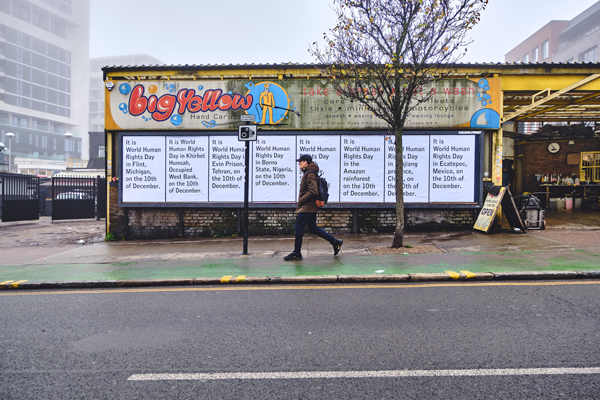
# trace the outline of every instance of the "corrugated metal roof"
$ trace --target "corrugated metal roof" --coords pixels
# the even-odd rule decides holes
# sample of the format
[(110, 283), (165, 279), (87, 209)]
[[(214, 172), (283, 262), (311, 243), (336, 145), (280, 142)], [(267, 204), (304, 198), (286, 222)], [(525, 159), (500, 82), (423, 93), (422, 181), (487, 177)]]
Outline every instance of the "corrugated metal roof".
[[(297, 68), (320, 68), (324, 65), (316, 64), (295, 63), (263, 64), (255, 64), (250, 64), (183, 64), (173, 65), (122, 65), (104, 66), (101, 70), (106, 71), (113, 69), (123, 70), (121, 69), (159, 69), (163, 70), (174, 69), (244, 69), (249, 69), (288, 68), (292, 67)], [(539, 63), (529, 62), (526, 63), (522, 62), (505, 63), (497, 62), (484, 62), (470, 63), (445, 64), (443, 68), (479, 67), (483, 66), (506, 67), (523, 66), (538, 67), (549, 66), (547, 67), (560, 66), (579, 66), (600, 67), (600, 62), (594, 63), (590, 62), (586, 63), (574, 62), (537, 62)]]
[(154, 68), (165, 69), (209, 69), (224, 68), (228, 69), (245, 68), (274, 68), (289, 67), (302, 68), (306, 67), (313, 68), (317, 68), (320, 66), (316, 64), (294, 63), (288, 63), (271, 64), (269, 63), (263, 64), (198, 64), (158, 65), (134, 65), (106, 66), (102, 68), (102, 70), (113, 69), (150, 69)]

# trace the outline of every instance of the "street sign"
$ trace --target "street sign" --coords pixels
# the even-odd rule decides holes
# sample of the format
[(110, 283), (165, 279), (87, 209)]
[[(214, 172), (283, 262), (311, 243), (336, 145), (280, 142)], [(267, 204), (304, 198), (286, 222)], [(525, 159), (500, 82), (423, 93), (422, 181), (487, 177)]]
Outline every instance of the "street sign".
[(238, 140), (241, 141), (256, 141), (257, 139), (257, 133), (256, 135), (257, 126), (255, 125), (240, 125), (238, 128)]
[(254, 122), (255, 120), (255, 115), (249, 114), (247, 115), (241, 115), (240, 121), (250, 122)]

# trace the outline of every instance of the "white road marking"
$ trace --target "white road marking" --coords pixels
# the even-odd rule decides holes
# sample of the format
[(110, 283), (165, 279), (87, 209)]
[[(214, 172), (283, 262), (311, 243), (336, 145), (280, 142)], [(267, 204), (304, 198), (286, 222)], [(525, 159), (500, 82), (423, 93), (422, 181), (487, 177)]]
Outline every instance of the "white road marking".
[(151, 374), (135, 374), (129, 377), (128, 381), (156, 381), (179, 380), (254, 380), (277, 379), (341, 379), (364, 378), (395, 378), (418, 377), (461, 377), (484, 376), (512, 376), (535, 375), (568, 375), (591, 374), (600, 374), (600, 368), (527, 368), (525, 369), (486, 369), (442, 370), (392, 370), (370, 371), (331, 371), (277, 372), (252, 373), (248, 372), (226, 373), (191, 373), (171, 374), (167, 373)]

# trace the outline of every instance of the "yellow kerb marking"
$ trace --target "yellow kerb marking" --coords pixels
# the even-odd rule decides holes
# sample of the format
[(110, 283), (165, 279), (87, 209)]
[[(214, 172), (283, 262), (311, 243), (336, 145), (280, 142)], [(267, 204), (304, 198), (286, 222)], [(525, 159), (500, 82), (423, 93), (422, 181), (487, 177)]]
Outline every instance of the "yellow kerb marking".
[(0, 282), (0, 285), (5, 285), (9, 283), (14, 282), (14, 280), (8, 280), (10, 281)]
[(465, 274), (467, 279), (470, 278), (476, 277), (475, 276), (475, 274), (469, 271), (466, 270), (462, 270), (458, 272)]
[(236, 278), (236, 282), (243, 282), (247, 276), (245, 275), (241, 275), (243, 276), (239, 276)]
[(221, 279), (221, 283), (229, 283), (230, 279), (231, 281), (232, 276), (223, 276)]
[(444, 271), (449, 274), (452, 279), (456, 279), (460, 278), (460, 274), (454, 271)]
[(28, 281), (26, 280), (21, 280), (10, 284), (10, 287), (13, 288), (17, 288), (19, 284)]

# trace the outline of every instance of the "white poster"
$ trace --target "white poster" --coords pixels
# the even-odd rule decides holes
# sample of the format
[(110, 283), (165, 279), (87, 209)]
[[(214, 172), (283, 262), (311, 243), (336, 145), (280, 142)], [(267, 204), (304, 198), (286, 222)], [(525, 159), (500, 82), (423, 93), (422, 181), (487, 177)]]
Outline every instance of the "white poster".
[[(404, 135), (402, 138), (402, 149), (404, 168), (403, 167), (404, 185), (404, 203), (424, 203), (428, 202), (429, 188), (428, 184), (429, 178), (429, 135)], [(396, 155), (395, 146), (395, 136), (388, 136), (386, 142), (386, 151), (385, 170), (386, 181), (385, 202), (395, 203), (396, 199), (395, 181), (395, 159)]]
[[(250, 154), (249, 201), (265, 203), (296, 203), (302, 174), (295, 160), (302, 154), (310, 154), (329, 184), (329, 203), (395, 203), (395, 137), (383, 135), (299, 135), (259, 136), (257, 141), (251, 143)], [(241, 203), (244, 199), (245, 158), (244, 143), (231, 135), (141, 136), (122, 136), (122, 203)], [(404, 203), (473, 203), (479, 200), (475, 193), (476, 179), (476, 145), (479, 134), (442, 134), (403, 135), (403, 151)]]
[(296, 175), (295, 170), (297, 169), (296, 156), (296, 145), (294, 137), (286, 136), (264, 136), (258, 138), (253, 144), (252, 158), (253, 160), (253, 171), (251, 183), (252, 191), (251, 201), (256, 202), (292, 202), (296, 201)]
[(209, 138), (210, 144), (210, 161), (208, 169), (209, 175), (209, 201), (216, 202), (244, 202), (244, 196), (245, 156), (245, 146), (244, 142), (239, 141), (236, 136), (212, 136)]
[(123, 138), (123, 155), (122, 164), (123, 172), (122, 177), (123, 181), (123, 202), (165, 202), (165, 136), (131, 136)]
[(341, 165), (341, 192), (340, 201), (356, 203), (359, 202), (383, 202), (384, 198), (384, 146), (385, 140), (384, 136), (341, 136), (342, 144), (341, 155), (340, 159)]
[(167, 202), (204, 202), (208, 201), (208, 137), (204, 136), (167, 136), (167, 173), (166, 180), (168, 189), (166, 199)]
[[(340, 162), (339, 158), (340, 150), (340, 135), (323, 135), (321, 136), (297, 136), (297, 157), (303, 154), (308, 154), (312, 156), (313, 160), (319, 167), (319, 174), (328, 181), (329, 188), (329, 202), (339, 202), (340, 196), (339, 175), (340, 177)], [(298, 191), (303, 173), (298, 167)]]
[(430, 167), (430, 202), (475, 202), (474, 192), (475, 160), (475, 135), (438, 135), (430, 137), (431, 154)]

